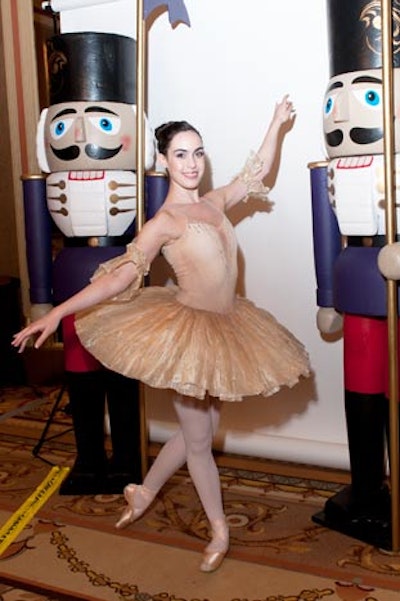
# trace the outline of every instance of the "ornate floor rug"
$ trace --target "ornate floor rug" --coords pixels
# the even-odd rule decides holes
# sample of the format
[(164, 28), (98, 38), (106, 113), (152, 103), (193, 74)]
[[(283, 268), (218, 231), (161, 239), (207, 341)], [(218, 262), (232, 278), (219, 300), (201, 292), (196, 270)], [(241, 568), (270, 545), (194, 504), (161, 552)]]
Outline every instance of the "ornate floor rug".
[[(321, 508), (331, 491), (329, 485), (268, 474), (221, 468), (224, 501), (231, 534), (231, 546), (226, 560), (217, 572), (205, 575), (198, 570), (201, 553), (208, 540), (208, 524), (190, 480), (184, 470), (171, 480), (145, 515), (124, 531), (116, 531), (114, 525), (124, 504), (122, 495), (61, 497), (55, 491), (0, 556), (0, 599), (6, 601), (18, 599), (52, 601), (67, 599), (147, 601), (318, 601), (396, 601), (400, 596), (400, 558), (315, 524), (310, 517)], [(48, 474), (52, 464), (70, 466), (75, 455), (66, 398), (61, 402), (47, 438), (37, 455), (33, 451), (60, 391), (57, 387), (0, 389), (0, 415), (13, 411), (13, 405), (21, 407), (25, 399), (26, 409), (0, 422), (0, 526), (8, 520)], [(36, 396), (47, 401), (31, 405)]]

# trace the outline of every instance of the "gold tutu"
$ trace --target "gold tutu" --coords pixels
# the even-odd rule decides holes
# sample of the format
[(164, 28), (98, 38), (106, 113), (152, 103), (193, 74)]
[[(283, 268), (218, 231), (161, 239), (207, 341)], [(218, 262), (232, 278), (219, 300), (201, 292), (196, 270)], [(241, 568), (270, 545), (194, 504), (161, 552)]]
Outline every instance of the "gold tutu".
[(309, 376), (308, 356), (302, 344), (268, 312), (255, 306), (251, 301), (237, 296), (231, 312), (224, 314), (191, 308), (179, 302), (176, 298), (177, 286), (160, 287), (152, 286), (139, 290), (131, 301), (104, 303), (77, 315), (76, 330), (83, 345), (107, 368), (156, 388), (173, 389), (182, 394), (202, 399), (207, 393), (226, 401), (240, 401), (244, 396), (259, 395), (269, 396), (285, 385), (290, 387), (296, 384), (301, 376)]

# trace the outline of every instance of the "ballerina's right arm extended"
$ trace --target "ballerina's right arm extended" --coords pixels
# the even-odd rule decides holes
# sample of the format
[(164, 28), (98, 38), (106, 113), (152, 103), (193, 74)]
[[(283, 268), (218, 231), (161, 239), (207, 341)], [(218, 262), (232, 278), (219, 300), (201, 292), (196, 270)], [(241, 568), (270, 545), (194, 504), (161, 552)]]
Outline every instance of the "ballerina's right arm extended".
[(55, 307), (47, 314), (29, 325), (13, 336), (12, 345), (22, 352), (31, 336), (38, 335), (33, 347), (39, 348), (51, 334), (56, 331), (61, 320), (67, 316), (91, 307), (99, 303), (119, 295), (125, 291), (137, 290), (141, 285), (143, 276), (148, 270), (150, 264), (159, 252), (161, 247), (170, 239), (173, 228), (170, 216), (165, 212), (160, 212), (157, 216), (148, 221), (132, 243), (127, 246), (126, 253), (100, 265), (88, 285), (70, 298)]

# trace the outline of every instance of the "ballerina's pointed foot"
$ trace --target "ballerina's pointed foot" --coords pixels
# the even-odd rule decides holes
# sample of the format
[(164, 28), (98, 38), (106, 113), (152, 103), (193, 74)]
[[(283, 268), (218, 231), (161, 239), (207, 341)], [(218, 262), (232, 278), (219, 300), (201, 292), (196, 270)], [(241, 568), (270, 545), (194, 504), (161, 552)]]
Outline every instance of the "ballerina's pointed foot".
[(222, 551), (210, 552), (204, 551), (202, 561), (199, 569), (203, 572), (212, 572), (218, 569), (222, 563), (226, 555), (227, 551)]
[(213, 537), (210, 543), (206, 548), (203, 554), (202, 561), (200, 565), (200, 570), (203, 572), (212, 572), (218, 569), (222, 563), (227, 553), (229, 546), (229, 530), (225, 520), (217, 520), (212, 525), (212, 529)]
[(115, 523), (115, 528), (119, 529), (123, 529), (125, 528), (134, 521), (134, 512), (128, 505), (123, 511), (119, 520)]
[(119, 520), (116, 522), (115, 527), (118, 529), (123, 529), (138, 519), (146, 510), (154, 499), (155, 495), (149, 490), (142, 485), (128, 484), (124, 489), (124, 495), (128, 505), (124, 509)]

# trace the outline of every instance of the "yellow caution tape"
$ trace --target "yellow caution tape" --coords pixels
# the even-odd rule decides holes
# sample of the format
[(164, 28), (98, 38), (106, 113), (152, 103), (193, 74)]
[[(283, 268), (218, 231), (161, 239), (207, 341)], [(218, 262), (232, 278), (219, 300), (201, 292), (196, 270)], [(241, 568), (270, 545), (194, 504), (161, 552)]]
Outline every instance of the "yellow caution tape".
[(37, 512), (57, 489), (60, 485), (70, 470), (70, 467), (63, 467), (55, 466), (50, 471), (48, 475), (28, 498), (0, 529), (0, 556), (32, 519)]

